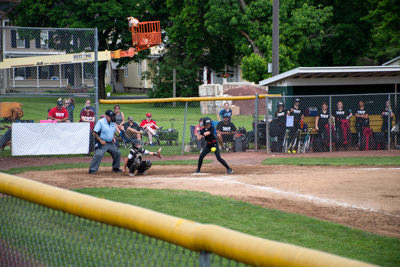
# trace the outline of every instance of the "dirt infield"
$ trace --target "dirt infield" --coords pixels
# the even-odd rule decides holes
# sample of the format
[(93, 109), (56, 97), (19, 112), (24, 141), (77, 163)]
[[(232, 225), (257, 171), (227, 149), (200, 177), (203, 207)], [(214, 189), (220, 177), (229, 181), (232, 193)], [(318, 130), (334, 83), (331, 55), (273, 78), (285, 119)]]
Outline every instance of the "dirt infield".
[[(267, 157), (265, 153), (227, 153), (223, 156), (236, 172), (229, 176), (225, 174), (224, 168), (216, 162), (203, 166), (202, 174), (198, 175), (192, 174), (196, 166), (153, 166), (146, 176), (140, 176), (132, 177), (111, 173), (110, 167), (102, 167), (97, 175), (87, 175), (87, 169), (73, 169), (22, 173), (20, 176), (28, 178), (64, 188), (109, 187), (162, 188), (191, 190), (208, 192), (212, 194), (230, 197), (265, 207), (314, 217), (320, 219), (331, 221), (372, 232), (395, 237), (400, 237), (400, 166), (382, 167), (362, 167), (350, 166), (346, 167), (306, 166), (264, 166), (259, 163)], [(377, 152), (383, 155), (400, 155), (399, 151)], [(376, 153), (359, 153), (355, 156), (376, 156)], [(344, 152), (340, 154), (332, 153), (325, 156), (338, 156), (349, 155)], [(90, 162), (90, 158), (78, 158), (79, 162)], [(5, 166), (4, 161), (0, 160), (0, 169)], [(183, 157), (175, 156), (167, 159), (180, 159)], [(182, 158), (196, 158), (196, 155)], [(27, 165), (29, 160), (21, 162)], [(285, 157), (288, 155), (275, 155)], [(61, 159), (55, 159), (56, 163)], [(209, 155), (207, 158), (214, 159)]]

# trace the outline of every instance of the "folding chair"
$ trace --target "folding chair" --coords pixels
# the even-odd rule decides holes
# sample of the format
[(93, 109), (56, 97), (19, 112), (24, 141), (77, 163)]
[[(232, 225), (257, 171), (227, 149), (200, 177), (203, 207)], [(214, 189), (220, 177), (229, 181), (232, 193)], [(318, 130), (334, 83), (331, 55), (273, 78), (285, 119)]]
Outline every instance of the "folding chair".
[(193, 147), (195, 143), (197, 148), (200, 152), (205, 148), (206, 143), (204, 139), (198, 140), (197, 139), (196, 134), (195, 136), (194, 131), (196, 126), (192, 125), (190, 125), (190, 146)]

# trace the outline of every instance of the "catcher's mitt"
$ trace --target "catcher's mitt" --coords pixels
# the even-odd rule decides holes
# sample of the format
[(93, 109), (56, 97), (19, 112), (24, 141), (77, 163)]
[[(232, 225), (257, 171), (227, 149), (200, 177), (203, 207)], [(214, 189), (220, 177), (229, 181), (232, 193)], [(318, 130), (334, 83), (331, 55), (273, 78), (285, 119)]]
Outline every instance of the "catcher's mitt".
[(158, 148), (160, 149), (153, 155), (158, 157), (161, 158), (162, 158), (161, 152), (162, 148)]

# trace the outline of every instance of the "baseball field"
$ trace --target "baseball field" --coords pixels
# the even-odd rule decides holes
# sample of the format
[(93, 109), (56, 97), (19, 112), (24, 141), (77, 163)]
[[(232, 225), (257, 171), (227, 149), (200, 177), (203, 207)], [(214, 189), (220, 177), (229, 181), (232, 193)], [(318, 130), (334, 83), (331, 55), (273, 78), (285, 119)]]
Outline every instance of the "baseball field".
[(111, 158), (105, 158), (98, 174), (89, 176), (87, 167), (92, 158), (53, 158), (50, 163), (39, 158), (0, 158), (0, 170), (52, 185), (122, 202), (130, 203), (169, 214), (206, 223), (214, 223), (254, 235), (317, 249), (351, 258), (386, 266), (398, 266), (400, 262), (400, 158), (399, 151), (365, 151), (361, 152), (338, 152), (301, 155), (269, 155), (263, 152), (223, 153), (223, 157), (233, 168), (234, 174), (228, 176), (212, 154), (207, 156), (201, 174), (193, 174), (198, 155), (176, 156), (169, 156), (155, 163), (145, 176), (131, 177), (110, 172)]

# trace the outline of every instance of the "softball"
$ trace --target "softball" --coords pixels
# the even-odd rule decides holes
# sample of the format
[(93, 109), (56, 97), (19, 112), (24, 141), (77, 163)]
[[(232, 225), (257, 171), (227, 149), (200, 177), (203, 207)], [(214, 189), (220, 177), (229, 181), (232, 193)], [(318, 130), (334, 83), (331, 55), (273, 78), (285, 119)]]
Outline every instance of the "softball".
[(292, 153), (296, 153), (295, 149), (294, 151), (293, 149)]
[(211, 150), (213, 152), (217, 151), (216, 150), (216, 147), (212, 147)]

